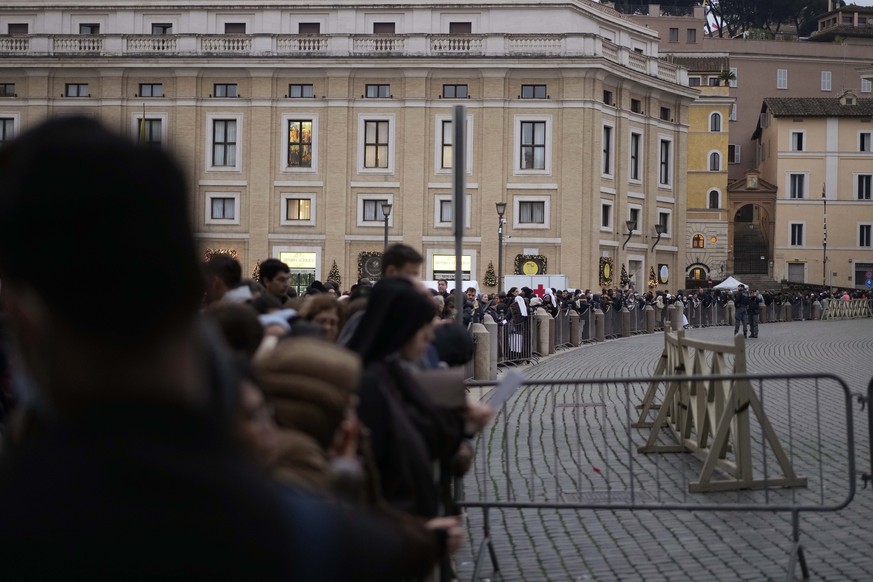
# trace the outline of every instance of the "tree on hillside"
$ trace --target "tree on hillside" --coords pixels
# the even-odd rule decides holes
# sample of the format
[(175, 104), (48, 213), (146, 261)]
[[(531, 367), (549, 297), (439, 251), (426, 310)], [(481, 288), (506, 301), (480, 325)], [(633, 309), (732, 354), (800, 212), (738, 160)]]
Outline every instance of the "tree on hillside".
[(713, 21), (716, 26), (710, 28), (710, 33), (716, 29), (719, 37), (734, 37), (753, 29), (761, 29), (773, 34), (779, 32), (782, 25), (790, 23), (796, 26), (799, 34), (807, 34), (817, 17), (827, 11), (826, 0), (770, 0), (763, 2), (756, 0), (711, 0), (707, 5), (708, 21)]

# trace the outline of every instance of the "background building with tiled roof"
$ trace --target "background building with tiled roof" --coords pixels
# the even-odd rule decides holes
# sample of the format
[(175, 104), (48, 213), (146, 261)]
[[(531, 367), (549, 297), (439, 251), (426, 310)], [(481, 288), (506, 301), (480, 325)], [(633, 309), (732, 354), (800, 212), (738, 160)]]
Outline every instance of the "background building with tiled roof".
[(848, 91), (836, 98), (764, 98), (756, 131), (757, 158), (761, 178), (779, 187), (775, 197), (775, 218), (771, 231), (775, 276), (793, 281), (829, 285), (836, 287), (866, 289), (867, 272), (873, 271), (873, 129), (873, 99), (860, 99), (854, 92)]

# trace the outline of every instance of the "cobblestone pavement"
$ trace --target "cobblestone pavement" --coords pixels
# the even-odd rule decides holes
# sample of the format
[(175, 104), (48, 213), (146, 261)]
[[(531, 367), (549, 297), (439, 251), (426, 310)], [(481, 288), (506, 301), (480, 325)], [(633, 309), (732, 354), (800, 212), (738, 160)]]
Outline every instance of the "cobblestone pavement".
[[(687, 494), (687, 483), (695, 477), (702, 463), (690, 454), (641, 455), (635, 451), (647, 430), (626, 430), (626, 420), (646, 388), (611, 382), (585, 392), (580, 388), (544, 386), (526, 388), (510, 401), (509, 410), (479, 442), (475, 471), (464, 480), (466, 499), (541, 501), (627, 502), (627, 491), (634, 490), (638, 501), (693, 503), (752, 503), (760, 506), (791, 500), (815, 506), (837, 504), (848, 492), (845, 402), (838, 385), (823, 380), (820, 384), (800, 381), (765, 386), (765, 407), (799, 475), (810, 478), (807, 488), (735, 493)], [(655, 510), (578, 510), (504, 509), (491, 511), (492, 534), (502, 577), (492, 575), (489, 559), (482, 571), (485, 579), (522, 580), (672, 580), (677, 579), (754, 580), (785, 579), (791, 548), (791, 521), (788, 513)], [(776, 323), (760, 325), (760, 338), (746, 340), (749, 373), (832, 373), (844, 379), (852, 393), (864, 393), (873, 373), (873, 319), (849, 321)], [(838, 512), (801, 513), (801, 540), (813, 580), (873, 580), (873, 490), (860, 488), (860, 473), (870, 470), (867, 413), (852, 405), (859, 489), (849, 507)], [(562, 352), (524, 370), (529, 379), (572, 379), (648, 377), (654, 370), (664, 345), (662, 333), (616, 340)], [(459, 579), (469, 580), (482, 537), (482, 510), (468, 509), (470, 539), (457, 558)], [(688, 336), (728, 344), (733, 331), (726, 326), (688, 330)]]

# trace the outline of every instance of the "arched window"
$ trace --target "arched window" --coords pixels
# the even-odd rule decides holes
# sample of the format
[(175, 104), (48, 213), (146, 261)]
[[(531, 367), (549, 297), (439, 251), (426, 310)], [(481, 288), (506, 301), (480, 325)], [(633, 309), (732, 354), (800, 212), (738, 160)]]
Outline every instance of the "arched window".
[(692, 248), (704, 248), (705, 240), (703, 234), (695, 234), (692, 238)]
[(709, 171), (721, 171), (721, 162), (720, 164), (721, 157), (718, 152), (712, 152), (709, 157)]
[(711, 190), (708, 195), (708, 208), (712, 209), (716, 209), (720, 208), (720, 195), (718, 190)]
[(720, 132), (722, 123), (721, 117), (720, 113), (711, 113), (710, 120), (710, 132)]

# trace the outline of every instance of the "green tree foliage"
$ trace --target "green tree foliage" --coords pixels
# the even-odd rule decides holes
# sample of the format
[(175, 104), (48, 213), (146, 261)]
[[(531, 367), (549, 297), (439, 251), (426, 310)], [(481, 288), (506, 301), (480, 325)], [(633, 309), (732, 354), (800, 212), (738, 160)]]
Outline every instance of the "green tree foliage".
[(827, 0), (769, 0), (765, 2), (758, 0), (711, 0), (707, 5), (708, 22), (714, 22), (717, 26), (710, 32), (717, 33), (719, 37), (734, 37), (754, 29), (760, 29), (771, 35), (778, 33), (784, 24), (793, 24), (801, 35), (806, 35), (813, 30), (817, 17), (827, 11)]

